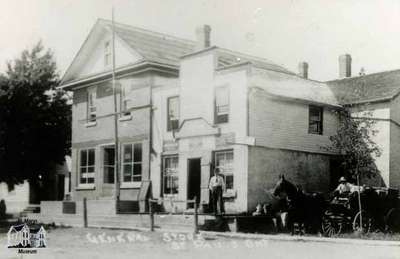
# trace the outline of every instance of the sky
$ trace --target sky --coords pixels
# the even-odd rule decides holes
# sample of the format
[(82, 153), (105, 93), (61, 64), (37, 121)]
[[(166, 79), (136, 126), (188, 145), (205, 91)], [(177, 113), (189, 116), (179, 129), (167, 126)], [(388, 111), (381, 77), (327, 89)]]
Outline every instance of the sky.
[(111, 10), (114, 5), (116, 21), (151, 30), (189, 39), (195, 40), (195, 28), (203, 24), (208, 24), (212, 27), (211, 44), (241, 52), (266, 58), (295, 72), (300, 61), (309, 62), (309, 78), (324, 81), (338, 78), (338, 56), (347, 53), (353, 57), (353, 75), (357, 75), (362, 66), (367, 74), (400, 68), (400, 0), (360, 0), (356, 1), (348, 0), (232, 0), (77, 0), (0, 0), (0, 72), (4, 72), (6, 61), (14, 59), (26, 48), (30, 48), (41, 39), (45, 47), (53, 49), (61, 76), (66, 70), (98, 18), (111, 19)]

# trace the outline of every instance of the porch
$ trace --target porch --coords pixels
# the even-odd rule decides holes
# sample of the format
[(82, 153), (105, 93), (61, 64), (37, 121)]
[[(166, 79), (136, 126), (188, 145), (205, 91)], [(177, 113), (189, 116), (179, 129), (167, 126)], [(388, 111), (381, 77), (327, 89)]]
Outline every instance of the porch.
[(59, 226), (82, 227), (108, 228), (119, 229), (133, 229), (150, 230), (174, 232), (197, 232), (199, 229), (204, 230), (215, 230), (217, 227), (220, 231), (237, 232), (247, 232), (270, 233), (276, 231), (271, 218), (266, 216), (261, 217), (257, 217), (240, 214), (227, 214), (217, 217), (212, 214), (204, 213), (196, 213), (197, 210), (191, 209), (180, 213), (164, 212), (148, 212), (142, 213), (138, 212), (134, 213), (116, 213), (115, 201), (111, 200), (106, 201), (102, 200), (88, 200), (86, 201), (77, 201), (73, 207), (71, 202), (49, 201), (45, 201), (41, 202), (41, 206), (40, 213), (27, 213), (26, 218), (30, 220), (34, 220), (46, 224), (54, 224)]

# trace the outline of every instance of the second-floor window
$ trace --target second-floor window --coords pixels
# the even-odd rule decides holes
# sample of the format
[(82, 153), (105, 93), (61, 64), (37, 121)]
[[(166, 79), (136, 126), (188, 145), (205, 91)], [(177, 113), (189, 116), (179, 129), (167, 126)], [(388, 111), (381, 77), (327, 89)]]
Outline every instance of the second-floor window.
[(112, 42), (109, 41), (105, 42), (104, 47), (104, 66), (106, 66), (106, 67), (111, 65), (112, 60), (111, 60), (112, 58), (111, 43)]
[(129, 86), (122, 86), (121, 89), (121, 101), (120, 99), (121, 107), (121, 116), (126, 116), (130, 115), (129, 107), (130, 109), (132, 105), (132, 101), (130, 95), (131, 91), (131, 87)]
[(140, 182), (142, 178), (142, 144), (140, 143), (136, 143), (132, 144), (124, 144), (123, 147), (122, 161), (123, 171), (123, 182)]
[(96, 104), (96, 88), (92, 88), (88, 90), (87, 97), (87, 120), (90, 122), (92, 122), (96, 121), (96, 111), (97, 113)]
[(175, 130), (179, 128), (179, 112), (180, 114), (179, 107), (179, 97), (177, 96), (173, 97), (169, 97), (168, 99), (167, 108), (168, 112), (167, 125), (167, 129), (168, 131)]
[(226, 87), (218, 87), (215, 92), (215, 122), (216, 124), (221, 123), (225, 123), (229, 122), (229, 89)]
[(317, 134), (322, 135), (323, 133), (323, 108), (321, 107), (309, 105), (309, 128), (308, 130), (309, 134)]

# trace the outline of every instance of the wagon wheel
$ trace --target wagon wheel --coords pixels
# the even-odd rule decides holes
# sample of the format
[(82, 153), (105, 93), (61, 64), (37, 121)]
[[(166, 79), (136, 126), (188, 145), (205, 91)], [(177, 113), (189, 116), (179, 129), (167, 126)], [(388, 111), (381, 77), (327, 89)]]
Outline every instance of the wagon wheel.
[(342, 230), (342, 225), (343, 227), (342, 220), (336, 216), (335, 216), (330, 213), (325, 213), (325, 214), (322, 220), (322, 230), (324, 235), (329, 237), (331, 236), (338, 235)]
[(354, 231), (358, 231), (361, 229), (360, 226), (360, 215), (362, 215), (362, 229), (364, 233), (368, 233), (371, 231), (372, 225), (372, 218), (368, 213), (363, 210), (360, 212), (358, 212), (354, 218), (352, 226)]
[(387, 227), (387, 230), (391, 232), (400, 232), (400, 209), (398, 208), (394, 208), (390, 209), (385, 218), (385, 222)]

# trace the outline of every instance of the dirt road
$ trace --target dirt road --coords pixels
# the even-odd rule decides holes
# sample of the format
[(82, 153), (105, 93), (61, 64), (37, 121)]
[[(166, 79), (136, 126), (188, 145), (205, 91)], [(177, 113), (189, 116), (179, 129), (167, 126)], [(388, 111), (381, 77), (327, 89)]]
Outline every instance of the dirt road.
[(23, 250), (24, 254), (18, 253), (18, 249), (6, 249), (7, 238), (4, 233), (0, 234), (0, 259), (17, 258), (49, 258), (53, 259), (64, 258), (112, 258), (116, 259), (123, 258), (205, 258), (209, 259), (236, 258), (246, 259), (251, 258), (278, 258), (287, 259), (294, 258), (298, 259), (319, 258), (357, 258), (364, 259), (375, 258), (400, 259), (400, 246), (393, 246), (357, 245), (351, 244), (302, 241), (282, 241), (263, 239), (229, 238), (221, 237), (195, 236), (188, 234), (148, 232), (77, 228), (49, 229), (47, 239), (47, 248), (37, 249), (35, 254), (29, 254), (31, 250)]

